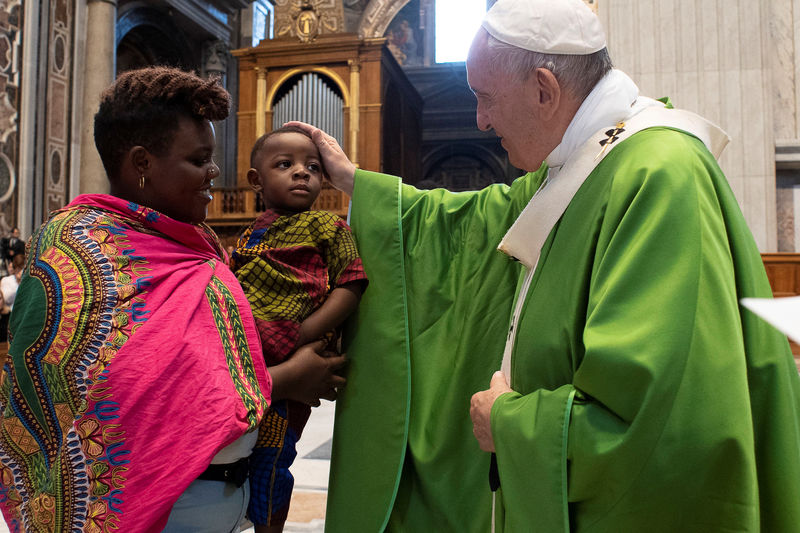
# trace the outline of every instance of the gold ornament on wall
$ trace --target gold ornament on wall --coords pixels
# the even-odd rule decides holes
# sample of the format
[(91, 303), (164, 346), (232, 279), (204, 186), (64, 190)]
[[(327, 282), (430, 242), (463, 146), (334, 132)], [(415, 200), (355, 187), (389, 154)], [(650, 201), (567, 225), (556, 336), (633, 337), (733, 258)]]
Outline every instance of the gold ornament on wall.
[(341, 2), (336, 0), (277, 0), (275, 4), (276, 16), (277, 37), (295, 36), (303, 42), (311, 42), (319, 35), (325, 33), (337, 33), (343, 31), (344, 21)]

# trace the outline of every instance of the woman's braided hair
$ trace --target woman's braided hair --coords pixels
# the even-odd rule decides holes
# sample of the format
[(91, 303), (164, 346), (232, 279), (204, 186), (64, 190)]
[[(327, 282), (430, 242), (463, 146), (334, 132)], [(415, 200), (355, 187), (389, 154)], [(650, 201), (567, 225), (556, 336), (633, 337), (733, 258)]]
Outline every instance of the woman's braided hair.
[(220, 84), (218, 78), (203, 79), (192, 73), (169, 67), (147, 67), (126, 72), (119, 76), (113, 84), (102, 93), (99, 109), (94, 119), (94, 136), (97, 149), (109, 178), (117, 177), (124, 154), (134, 146), (142, 146), (155, 155), (160, 156), (166, 154), (171, 145), (171, 140), (178, 126), (179, 117), (183, 116), (212, 121), (222, 120), (228, 116), (231, 103), (230, 95)]

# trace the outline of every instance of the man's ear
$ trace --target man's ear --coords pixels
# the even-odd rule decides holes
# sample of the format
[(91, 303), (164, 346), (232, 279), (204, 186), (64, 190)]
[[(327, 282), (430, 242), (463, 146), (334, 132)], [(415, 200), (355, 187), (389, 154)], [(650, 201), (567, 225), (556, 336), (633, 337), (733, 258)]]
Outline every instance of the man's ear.
[(544, 120), (548, 120), (553, 117), (561, 104), (562, 94), (562, 90), (558, 81), (554, 75), (550, 70), (543, 68), (538, 68), (535, 72), (534, 76), (538, 86), (538, 105), (542, 113), (541, 118)]
[(262, 187), (260, 177), (258, 170), (254, 168), (250, 168), (246, 174), (248, 182), (253, 190), (258, 193), (262, 192)]

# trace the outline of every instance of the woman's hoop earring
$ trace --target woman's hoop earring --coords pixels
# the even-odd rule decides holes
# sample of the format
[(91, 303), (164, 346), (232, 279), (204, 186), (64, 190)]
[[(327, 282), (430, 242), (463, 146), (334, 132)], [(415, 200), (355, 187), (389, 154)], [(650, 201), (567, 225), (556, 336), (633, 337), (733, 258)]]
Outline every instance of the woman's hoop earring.
[(145, 181), (146, 179), (144, 174), (142, 174), (139, 179), (139, 187), (140, 189), (144, 189), (145, 185)]

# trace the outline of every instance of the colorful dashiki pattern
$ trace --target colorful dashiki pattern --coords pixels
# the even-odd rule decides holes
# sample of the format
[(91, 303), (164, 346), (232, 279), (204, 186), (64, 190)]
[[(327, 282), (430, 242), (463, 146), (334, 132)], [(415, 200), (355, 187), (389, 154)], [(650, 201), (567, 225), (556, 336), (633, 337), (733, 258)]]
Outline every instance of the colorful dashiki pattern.
[[(268, 208), (240, 237), (232, 259), (232, 267), (240, 281), (251, 304), (261, 338), (267, 365), (282, 363), (296, 349), (300, 323), (320, 306), (333, 288), (352, 282), (361, 282), (366, 286), (367, 279), (350, 229), (340, 217), (321, 211), (306, 211), (285, 216)], [(257, 525), (273, 525), (286, 522), (294, 480), (289, 469), (296, 455), (296, 445), (310, 414), (310, 406), (295, 401), (281, 400), (273, 403), (262, 422), (257, 443), (250, 460), (250, 478), (251, 496), (247, 517)]]
[(11, 531), (161, 531), (176, 499), (209, 463), (218, 450), (258, 425), (268, 405), (270, 386), (250, 308), (237, 281), (223, 261), (221, 247), (211, 229), (178, 222), (151, 210), (108, 195), (83, 195), (53, 215), (32, 239), (30, 253), (10, 323), (11, 342), (0, 385), (0, 507)]

